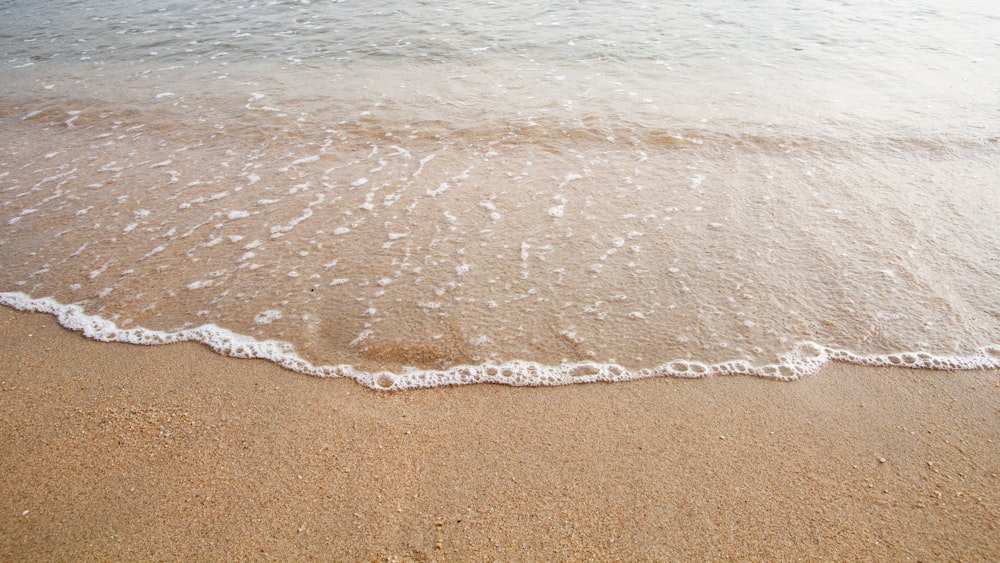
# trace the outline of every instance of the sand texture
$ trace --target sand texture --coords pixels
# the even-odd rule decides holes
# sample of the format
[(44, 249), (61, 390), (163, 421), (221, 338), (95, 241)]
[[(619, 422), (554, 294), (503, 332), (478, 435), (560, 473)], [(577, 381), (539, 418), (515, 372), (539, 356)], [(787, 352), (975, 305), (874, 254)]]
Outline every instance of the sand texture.
[(235, 560), (239, 559), (334, 560), (998, 560), (1000, 555), (1000, 377), (997, 372), (932, 372), (833, 365), (806, 379), (790, 384), (745, 377), (694, 380), (656, 379), (613, 385), (597, 384), (552, 388), (516, 388), (483, 385), (394, 393), (374, 393), (348, 380), (322, 380), (291, 373), (264, 362), (224, 358), (194, 344), (147, 347), (92, 342), (60, 328), (49, 316), (1, 310), (0, 321), (0, 560)]

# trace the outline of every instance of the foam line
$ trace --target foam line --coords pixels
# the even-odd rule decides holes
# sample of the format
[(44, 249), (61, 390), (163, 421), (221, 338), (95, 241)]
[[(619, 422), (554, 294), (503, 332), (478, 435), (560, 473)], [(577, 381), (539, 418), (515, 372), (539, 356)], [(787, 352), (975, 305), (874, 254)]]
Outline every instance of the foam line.
[(462, 365), (442, 370), (404, 369), (397, 373), (385, 371), (367, 372), (346, 364), (317, 366), (297, 355), (291, 343), (274, 340), (258, 340), (212, 324), (176, 331), (161, 331), (138, 327), (125, 329), (97, 315), (89, 315), (78, 305), (61, 303), (49, 297), (33, 298), (21, 292), (0, 292), (0, 304), (22, 311), (46, 313), (54, 316), (62, 326), (97, 341), (152, 345), (186, 342), (200, 342), (220, 354), (236, 358), (266, 359), (295, 372), (321, 377), (346, 377), (374, 390), (398, 390), (478, 383), (492, 383), (516, 386), (548, 386), (595, 382), (618, 382), (653, 377), (699, 378), (716, 376), (745, 375), (785, 381), (793, 381), (813, 374), (832, 361), (879, 367), (899, 367), (941, 370), (1000, 369), (1000, 345), (984, 346), (969, 356), (941, 356), (919, 351), (888, 354), (864, 355), (801, 341), (776, 364), (757, 366), (741, 360), (709, 364), (685, 360), (670, 361), (653, 368), (629, 370), (619, 365), (590, 362), (580, 362), (551, 365), (517, 360), (496, 364)]

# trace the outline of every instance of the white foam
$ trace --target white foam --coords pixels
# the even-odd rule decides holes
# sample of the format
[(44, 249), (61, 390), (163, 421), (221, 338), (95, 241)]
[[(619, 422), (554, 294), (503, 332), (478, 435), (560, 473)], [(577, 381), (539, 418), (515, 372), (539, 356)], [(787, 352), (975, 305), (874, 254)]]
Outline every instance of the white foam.
[[(557, 365), (546, 365), (535, 362), (515, 360), (499, 363), (486, 362), (478, 365), (462, 365), (440, 370), (405, 368), (396, 373), (384, 371), (373, 372), (361, 370), (346, 364), (317, 366), (297, 355), (292, 344), (274, 340), (258, 340), (212, 324), (174, 331), (162, 331), (139, 327), (123, 329), (112, 321), (85, 313), (80, 306), (62, 304), (49, 297), (33, 298), (21, 292), (2, 292), (0, 296), (0, 304), (22, 311), (47, 313), (54, 316), (61, 325), (94, 340), (149, 345), (183, 342), (199, 342), (222, 354), (233, 357), (266, 359), (292, 371), (323, 377), (347, 377), (371, 389), (384, 390), (409, 389), (478, 383), (492, 383), (519, 386), (544, 386), (603, 381), (616, 382), (653, 377), (672, 377), (695, 378), (718, 376), (743, 375), (790, 381), (813, 374), (832, 361), (872, 366), (948, 370), (1000, 369), (1000, 344), (985, 346), (966, 356), (941, 356), (918, 351), (887, 354), (863, 355), (810, 342), (800, 342), (788, 353), (781, 356), (778, 363), (758, 366), (739, 360), (710, 364), (689, 360), (670, 361), (651, 368), (629, 370), (615, 363), (567, 362)], [(254, 321), (265, 324), (280, 318), (280, 310), (267, 310), (257, 315)], [(372, 330), (364, 330), (348, 345), (352, 347), (373, 335)], [(574, 330), (566, 329), (567, 337), (576, 337)]]
[(314, 213), (311, 207), (307, 207), (303, 210), (302, 214), (292, 219), (284, 225), (271, 227), (270, 231), (271, 233), (271, 238), (276, 238), (290, 231), (303, 221), (311, 217)]
[(383, 202), (383, 207), (389, 207), (391, 206), (402, 197), (402, 189), (385, 196)]
[(406, 159), (411, 159), (412, 157), (411, 153), (407, 150), (396, 145), (389, 145), (389, 149), (390, 148), (396, 151), (388, 156), (398, 156), (402, 155)]
[(264, 325), (269, 324), (282, 317), (282, 312), (279, 310), (265, 310), (260, 313), (254, 317), (254, 322), (259, 325)]
[(437, 154), (431, 154), (419, 160), (419, 164), (417, 169), (412, 175), (413, 179), (414, 178), (418, 177), (422, 172), (425, 165), (433, 159)]
[(450, 185), (446, 182), (442, 182), (438, 187), (438, 188), (433, 190), (427, 189), (426, 192), (427, 196), (436, 197), (450, 188)]
[(279, 170), (283, 172), (287, 172), (292, 166), (311, 163), (318, 161), (320, 157), (317, 155), (311, 155), (311, 156), (300, 158), (292, 162), (288, 165)]
[(88, 277), (93, 280), (99, 276), (110, 266), (111, 262), (110, 261), (105, 263), (100, 267), (90, 272)]
[(565, 186), (571, 182), (575, 180), (582, 179), (583, 177), (582, 175), (574, 173), (569, 173), (565, 175), (563, 180), (558, 187), (560, 189)]

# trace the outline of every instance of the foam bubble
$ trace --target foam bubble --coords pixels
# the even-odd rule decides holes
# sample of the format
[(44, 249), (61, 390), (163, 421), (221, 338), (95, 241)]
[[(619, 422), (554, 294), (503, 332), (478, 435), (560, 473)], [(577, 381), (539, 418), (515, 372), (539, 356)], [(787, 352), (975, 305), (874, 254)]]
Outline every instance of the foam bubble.
[[(150, 345), (184, 342), (199, 342), (224, 355), (239, 358), (255, 358), (269, 360), (289, 370), (322, 377), (346, 377), (375, 390), (409, 389), (478, 383), (495, 383), (519, 386), (543, 386), (602, 381), (615, 382), (662, 376), (689, 378), (743, 375), (790, 381), (814, 374), (832, 360), (862, 365), (947, 370), (1000, 369), (1000, 345), (985, 346), (966, 356), (942, 356), (920, 351), (864, 355), (807, 341), (798, 343), (775, 364), (755, 366), (744, 360), (708, 364), (692, 360), (676, 360), (646, 369), (629, 370), (617, 364), (586, 361), (547, 365), (534, 362), (515, 360), (499, 363), (486, 362), (478, 365), (461, 365), (441, 370), (404, 368), (397, 373), (384, 371), (368, 372), (349, 365), (315, 365), (297, 355), (292, 344), (274, 340), (258, 340), (212, 324), (174, 331), (151, 330), (143, 327), (121, 328), (111, 320), (85, 313), (80, 306), (62, 304), (51, 298), (33, 298), (22, 292), (0, 292), (0, 304), (19, 310), (53, 315), (62, 326), (95, 340)], [(260, 324), (268, 324), (282, 317), (279, 310), (265, 310), (253, 319)], [(348, 346), (353, 347), (372, 335), (373, 331), (365, 329)], [(563, 331), (569, 339), (576, 336), (571, 327)]]
[(283, 313), (279, 310), (265, 310), (258, 314), (254, 317), (254, 321), (256, 324), (263, 325), (269, 324), (281, 318)]
[(432, 197), (436, 197), (446, 191), (451, 187), (447, 182), (444, 182), (439, 185), (437, 189), (432, 190), (430, 189), (426, 190), (426, 194)]

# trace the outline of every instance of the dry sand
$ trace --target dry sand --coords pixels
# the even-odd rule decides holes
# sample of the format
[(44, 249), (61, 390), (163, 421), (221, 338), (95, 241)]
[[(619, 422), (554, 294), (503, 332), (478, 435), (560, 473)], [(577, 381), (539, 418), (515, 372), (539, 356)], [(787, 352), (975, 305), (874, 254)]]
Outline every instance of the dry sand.
[(495, 560), (625, 560), (774, 559), (999, 560), (1000, 550), (1000, 372), (931, 372), (834, 365), (800, 382), (783, 383), (744, 377), (686, 381), (665, 379), (533, 389), (483, 385), (394, 393), (374, 393), (352, 382), (301, 377), (264, 362), (223, 358), (196, 344), (147, 347), (92, 342), (59, 327), (50, 317), (1, 309), (0, 322), (0, 560), (158, 559)]

